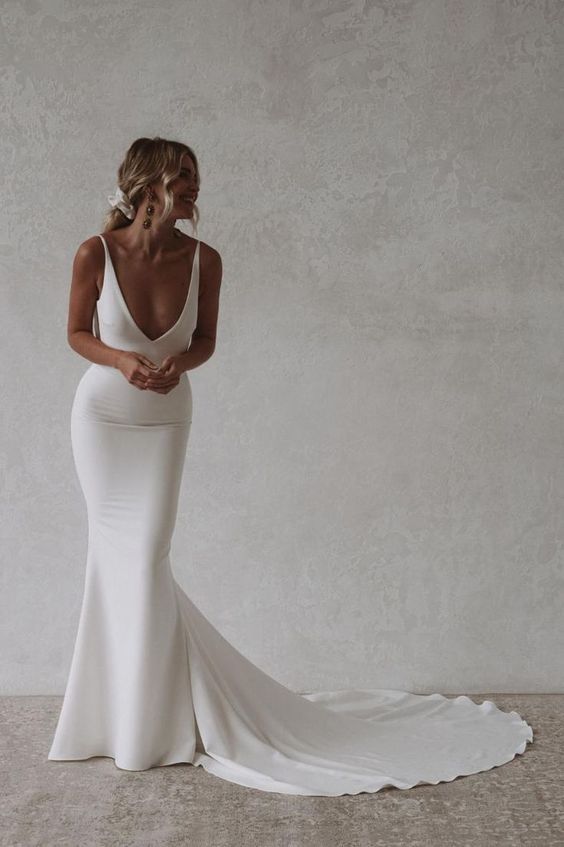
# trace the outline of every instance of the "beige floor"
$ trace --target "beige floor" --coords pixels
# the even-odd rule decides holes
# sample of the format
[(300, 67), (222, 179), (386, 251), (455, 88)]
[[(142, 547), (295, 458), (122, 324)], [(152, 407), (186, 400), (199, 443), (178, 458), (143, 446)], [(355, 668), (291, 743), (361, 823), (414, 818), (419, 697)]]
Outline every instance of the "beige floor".
[(116, 768), (111, 758), (97, 758), (79, 762), (49, 762), (46, 757), (62, 700), (58, 697), (8, 697), (0, 699), (2, 719), (2, 762), (0, 800), (3, 816), (0, 844), (6, 847), (167, 847), (186, 845), (193, 847), (362, 847), (436, 847), (512, 845), (564, 847), (564, 695), (499, 695), (488, 693), (470, 695), (477, 703), (490, 698), (504, 710), (517, 710), (533, 727), (534, 741), (510, 763), (480, 774), (465, 776), (436, 786), (422, 785), (403, 791), (390, 787), (374, 794), (337, 797), (298, 797), (265, 793), (228, 783), (193, 766), (182, 764), (140, 772), (125, 772)]

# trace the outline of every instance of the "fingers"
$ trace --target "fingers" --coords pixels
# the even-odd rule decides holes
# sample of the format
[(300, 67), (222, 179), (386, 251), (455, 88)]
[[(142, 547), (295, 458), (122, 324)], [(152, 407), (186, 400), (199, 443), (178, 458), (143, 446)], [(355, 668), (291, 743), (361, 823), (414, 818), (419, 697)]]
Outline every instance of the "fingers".
[(159, 383), (148, 381), (147, 384), (147, 388), (154, 390), (161, 389), (166, 389), (178, 385), (179, 381), (179, 377), (175, 377), (163, 382), (157, 382)]
[(157, 365), (151, 360), (147, 357), (142, 354), (138, 354), (138, 359), (152, 370), (156, 370), (159, 366)]
[(146, 390), (147, 387), (146, 378), (133, 374), (130, 380), (130, 384), (134, 385), (142, 390)]
[(152, 390), (158, 393), (166, 393), (180, 383), (180, 379), (179, 375), (172, 375), (166, 379), (159, 379), (146, 377), (141, 373), (134, 373), (131, 378), (130, 382), (141, 390)]
[(140, 365), (135, 369), (131, 375), (129, 382), (139, 388), (145, 390), (148, 386), (149, 379), (151, 374), (146, 368)]
[(155, 376), (155, 370), (151, 369), (148, 367), (140, 364), (135, 371), (136, 375), (141, 375), (145, 378), (147, 378)]
[(162, 372), (153, 372), (148, 375), (148, 380), (157, 383), (161, 383), (165, 381), (170, 378), (170, 373)]
[(131, 375), (131, 381), (141, 378), (145, 380), (155, 374), (155, 371), (146, 366), (139, 363), (137, 366), (135, 366)]
[(174, 371), (173, 363), (169, 360), (165, 358), (159, 367), (147, 357), (142, 354), (136, 354), (137, 362), (137, 366), (133, 369), (129, 382), (140, 390), (152, 390), (158, 393), (166, 393), (179, 384), (180, 375)]
[(156, 383), (152, 381), (148, 381), (147, 385), (147, 389), (155, 391), (158, 393), (166, 393), (173, 388), (178, 385), (180, 380), (179, 376), (171, 377), (168, 381)]
[(139, 363), (135, 371), (135, 376), (141, 375), (145, 378), (152, 376), (159, 372), (159, 367), (147, 357), (141, 354), (137, 354), (137, 358)]
[(148, 378), (148, 383), (152, 385), (157, 385), (161, 387), (166, 384), (172, 379), (178, 379), (179, 375), (174, 373), (173, 371), (165, 371), (167, 372), (154, 373), (150, 374)]

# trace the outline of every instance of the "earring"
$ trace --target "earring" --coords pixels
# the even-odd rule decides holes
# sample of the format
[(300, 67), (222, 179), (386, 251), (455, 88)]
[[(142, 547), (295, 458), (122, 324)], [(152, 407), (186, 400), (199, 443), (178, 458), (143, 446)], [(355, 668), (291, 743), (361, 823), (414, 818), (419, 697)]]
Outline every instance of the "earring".
[(150, 202), (146, 209), (146, 216), (143, 221), (143, 228), (150, 228), (152, 221), (152, 216), (155, 210), (153, 203), (155, 201), (156, 197), (154, 190), (148, 186), (147, 193)]

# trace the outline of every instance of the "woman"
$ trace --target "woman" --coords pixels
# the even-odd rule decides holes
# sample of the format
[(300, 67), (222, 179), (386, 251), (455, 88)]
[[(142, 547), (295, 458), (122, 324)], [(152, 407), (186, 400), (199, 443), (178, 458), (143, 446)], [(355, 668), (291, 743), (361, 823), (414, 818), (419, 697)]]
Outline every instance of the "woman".
[(276, 793), (334, 796), (447, 781), (509, 762), (533, 739), (531, 727), (515, 712), (503, 713), (489, 700), (479, 706), (467, 697), (448, 699), (439, 694), (419, 695), (389, 689), (298, 694), (277, 683), (229, 644), (191, 601), (173, 577), (169, 556), (192, 412), (192, 396), (187, 371), (210, 359), (215, 347), (222, 262), (217, 250), (174, 229), (176, 218), (197, 219), (195, 205), (200, 183), (197, 157), (188, 145), (159, 138), (140, 138), (131, 145), (118, 171), (119, 186), (102, 234), (86, 240), (77, 250), (71, 288), (68, 333), (70, 347), (91, 362), (78, 385), (71, 413), (72, 450), (87, 508), (89, 532), (84, 596), (65, 697), (48, 759), (63, 760), (111, 756), (119, 769), (138, 770), (180, 762), (191, 763), (234, 783)]

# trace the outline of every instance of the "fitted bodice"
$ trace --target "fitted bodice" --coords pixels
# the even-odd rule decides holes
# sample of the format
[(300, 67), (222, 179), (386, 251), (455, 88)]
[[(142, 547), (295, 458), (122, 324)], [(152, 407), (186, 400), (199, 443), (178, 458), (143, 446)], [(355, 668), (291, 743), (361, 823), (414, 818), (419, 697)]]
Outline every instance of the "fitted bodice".
[[(123, 374), (115, 367), (91, 363), (78, 384), (74, 397), (73, 415), (94, 421), (128, 426), (134, 430), (141, 426), (184, 426), (192, 420), (192, 392), (187, 370), (182, 373), (179, 384), (166, 394), (148, 390), (142, 390), (127, 381)], [(170, 328), (155, 339), (151, 339), (141, 330), (130, 313), (118, 281), (105, 238), (99, 235), (104, 245), (105, 257), (103, 284), (93, 317), (93, 331), (95, 336), (110, 347), (142, 354), (159, 366), (167, 356), (185, 352), (190, 346), (197, 320), (200, 261), (200, 241), (196, 246), (187, 296), (180, 316)]]
[(105, 238), (99, 235), (104, 246), (105, 258), (103, 284), (93, 317), (93, 328), (95, 336), (106, 344), (114, 348), (138, 352), (142, 353), (158, 363), (168, 355), (173, 355), (186, 351), (189, 347), (197, 321), (200, 266), (200, 240), (197, 243), (193, 261), (188, 293), (180, 316), (170, 328), (155, 339), (150, 339), (140, 328), (134, 320), (128, 307), (118, 281)]

